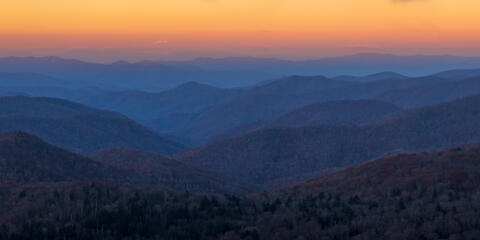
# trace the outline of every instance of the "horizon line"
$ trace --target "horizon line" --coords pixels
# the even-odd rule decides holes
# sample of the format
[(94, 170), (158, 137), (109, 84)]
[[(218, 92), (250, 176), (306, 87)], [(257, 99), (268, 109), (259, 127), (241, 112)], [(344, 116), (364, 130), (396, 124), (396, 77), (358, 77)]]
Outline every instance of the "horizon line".
[(380, 56), (403, 57), (447, 57), (470, 58), (480, 58), (480, 55), (473, 55), (475, 56), (467, 55), (443, 54), (405, 54), (387, 53), (365, 52), (360, 53), (348, 54), (332, 56), (327, 56), (315, 58), (295, 59), (268, 57), (259, 57), (248, 55), (243, 55), (219, 57), (202, 56), (180, 60), (154, 59), (147, 59), (135, 61), (132, 61), (121, 59), (110, 61), (100, 61), (84, 60), (80, 58), (63, 57), (60, 55), (53, 55), (49, 54), (45, 55), (26, 55), (28, 56), (12, 55), (0, 56), (0, 59), (16, 58), (21, 59), (26, 59), (30, 58), (37, 59), (46, 59), (50, 58), (55, 59), (88, 63), (101, 64), (107, 65), (123, 63), (128, 64), (157, 63), (168, 62), (173, 63), (192, 62), (202, 60), (269, 60), (289, 62), (304, 62), (317, 61), (340, 58), (367, 56)]

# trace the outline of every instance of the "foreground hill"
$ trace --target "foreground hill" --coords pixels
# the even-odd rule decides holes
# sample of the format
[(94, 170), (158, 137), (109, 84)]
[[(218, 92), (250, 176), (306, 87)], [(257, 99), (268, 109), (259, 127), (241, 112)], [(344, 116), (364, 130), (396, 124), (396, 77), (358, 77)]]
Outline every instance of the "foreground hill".
[(0, 146), (1, 176), (0, 181), (3, 183), (36, 182), (47, 181), (71, 181), (90, 180), (119, 181), (128, 179), (129, 175), (125, 172), (112, 169), (89, 159), (58, 148), (44, 142), (40, 139), (26, 133), (17, 131), (0, 134)]
[(480, 161), (480, 147), (454, 148), (442, 151), (407, 154), (384, 158), (349, 168), (298, 184), (292, 187), (260, 195), (257, 197), (274, 205), (269, 205), (272, 213), (271, 218), (276, 220), (257, 228), (261, 238), (288, 239), (295, 239), (301, 236), (312, 239), (477, 239), (480, 235), (477, 211), (480, 207), (479, 201)]
[(365, 239), (478, 239), (480, 235), (480, 223), (478, 219), (480, 182), (480, 147), (468, 148), (455, 148), (438, 152), (407, 154), (384, 158), (333, 173), (286, 188), (247, 197), (212, 195), (133, 188), (95, 183), (48, 183), (0, 185), (0, 220), (3, 224), (0, 230), (0, 238), (13, 240), (37, 238), (60, 239), (125, 239), (130, 238), (153, 239)]
[(119, 114), (111, 112), (98, 110), (86, 107), (82, 105), (64, 100), (48, 98), (10, 97), (0, 97), (0, 132), (16, 130), (22, 130), (40, 137), (48, 142), (63, 148), (79, 153), (90, 153), (103, 148), (120, 147), (127, 147), (140, 150), (153, 151), (164, 154), (171, 154), (182, 150), (183, 146), (163, 137), (162, 137), (133, 121)]
[(194, 168), (176, 160), (153, 153), (141, 152), (136, 150), (124, 149), (107, 149), (94, 153), (90, 155), (91, 159), (117, 170), (134, 173), (142, 178), (147, 183), (157, 186), (164, 186), (173, 189), (187, 189), (191, 191), (202, 192), (245, 193), (254, 189), (247, 184), (241, 184), (232, 180), (230, 181), (213, 173)]
[(480, 95), (447, 103), (401, 113), (378, 124), (363, 126), (349, 126), (327, 125), (312, 127), (286, 128), (272, 128), (255, 131), (239, 137), (215, 142), (206, 146), (191, 150), (179, 155), (178, 159), (202, 168), (218, 172), (247, 182), (269, 186), (270, 182), (300, 174), (307, 174), (318, 171), (324, 171), (366, 161), (394, 151), (415, 151), (476, 142), (480, 137)]
[(94, 154), (89, 158), (78, 155), (51, 145), (36, 137), (23, 132), (16, 131), (0, 134), (0, 183), (6, 183), (10, 184), (17, 183), (79, 181), (97, 181), (138, 186), (156, 186), (154, 187), (199, 192), (244, 193), (254, 190), (246, 184), (242, 185), (208, 172), (196, 169), (178, 161), (152, 153), (145, 153), (133, 150), (104, 150)]

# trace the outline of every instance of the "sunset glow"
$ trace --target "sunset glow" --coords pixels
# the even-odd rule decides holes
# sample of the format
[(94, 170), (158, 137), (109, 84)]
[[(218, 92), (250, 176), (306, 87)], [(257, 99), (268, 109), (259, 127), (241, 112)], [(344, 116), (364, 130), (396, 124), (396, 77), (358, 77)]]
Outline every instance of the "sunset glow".
[(222, 56), (245, 55), (299, 59), (349, 54), (359, 52), (385, 52), (401, 54), (441, 54), (480, 55), (480, 13), (480, 2), (475, 0), (295, 0), (89, 0), (17, 0), (0, 2), (0, 55), (45, 55), (54, 54), (91, 60), (106, 61), (122, 58), (136, 60), (144, 58), (171, 59), (181, 59), (202, 56)]

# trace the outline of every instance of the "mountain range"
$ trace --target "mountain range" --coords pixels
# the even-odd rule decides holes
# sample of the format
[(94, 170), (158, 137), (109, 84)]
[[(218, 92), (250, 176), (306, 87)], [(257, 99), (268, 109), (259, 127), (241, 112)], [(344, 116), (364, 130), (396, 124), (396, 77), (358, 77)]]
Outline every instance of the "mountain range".
[(301, 61), (250, 58), (200, 59), (189, 61), (147, 61), (132, 63), (121, 61), (110, 64), (91, 63), (54, 57), (0, 58), (0, 203), (0, 239), (13, 240), (38, 239), (217, 239), (227, 240), (286, 239), (480, 239), (479, 203), (480, 157), (480, 58), (447, 56), (397, 56), (385, 54), (361, 54), (350, 56)]
[(476, 68), (480, 67), (480, 58), (442, 55), (434, 56), (399, 56), (388, 54), (365, 53), (361, 54), (312, 60), (297, 61), (243, 57), (226, 58), (220, 59), (204, 58), (187, 61), (145, 61), (134, 63), (120, 61), (109, 64), (94, 63), (56, 57), (10, 57), (0, 58), (0, 72), (34, 73), (41, 74), (64, 80), (85, 87), (97, 87), (109, 90), (136, 90), (155, 91), (166, 90), (190, 81), (213, 85), (217, 87), (243, 87), (271, 79), (279, 78), (296, 74), (301, 75), (321, 75), (332, 77), (350, 75), (361, 76), (388, 71), (395, 72), (409, 76), (415, 76), (428, 75), (447, 70)]
[(364, 126), (348, 125), (326, 125), (295, 127), (268, 128), (255, 131), (234, 138), (216, 141), (208, 145), (193, 149), (178, 155), (177, 159), (204, 169), (209, 169), (240, 180), (269, 187), (271, 181), (276, 184), (297, 175), (299, 180), (304, 173), (307, 179), (311, 173), (323, 172), (370, 160), (390, 153), (426, 150), (456, 145), (474, 143), (480, 138), (480, 129), (478, 123), (480, 119), (480, 94), (451, 102), (392, 114)]

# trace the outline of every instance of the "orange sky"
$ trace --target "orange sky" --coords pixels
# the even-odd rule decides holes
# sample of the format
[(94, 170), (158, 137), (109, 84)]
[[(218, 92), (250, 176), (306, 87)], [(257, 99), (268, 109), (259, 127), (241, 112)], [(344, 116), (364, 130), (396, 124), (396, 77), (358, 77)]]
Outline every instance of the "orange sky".
[(153, 59), (182, 59), (203, 56), (222, 56), (245, 55), (298, 59), (349, 54), (359, 52), (384, 52), (406, 54), (439, 54), (480, 55), (480, 1), (476, 0), (264, 0), (13, 0), (0, 0), (0, 55), (58, 55), (97, 61)]

